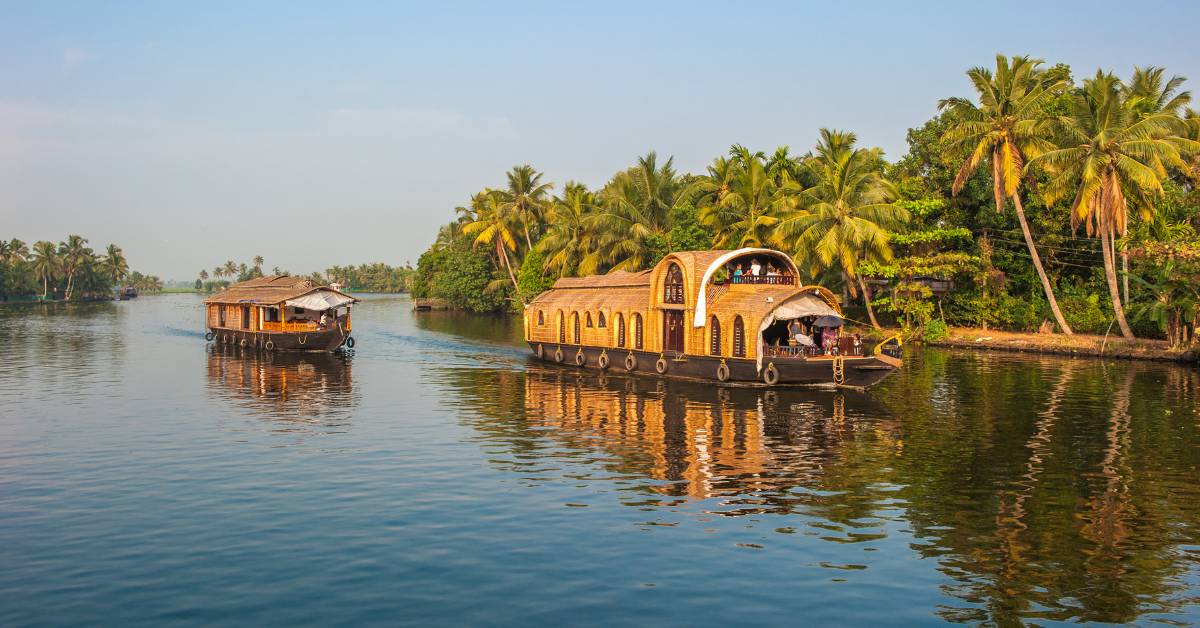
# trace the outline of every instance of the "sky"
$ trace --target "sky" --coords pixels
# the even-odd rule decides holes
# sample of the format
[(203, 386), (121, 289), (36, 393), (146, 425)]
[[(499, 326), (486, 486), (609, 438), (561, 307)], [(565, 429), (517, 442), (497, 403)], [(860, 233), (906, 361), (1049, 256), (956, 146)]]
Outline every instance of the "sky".
[(113, 241), (123, 247), (134, 269), (166, 279), (193, 279), (200, 269), (263, 255), (267, 266), (305, 273), (339, 264), (413, 262), (475, 190), (503, 186), (507, 169), (528, 162), (558, 186), (573, 179), (595, 187), (651, 149), (674, 159), (678, 170), (698, 172), (735, 142), (768, 152), (783, 144), (800, 154), (812, 148), (820, 127), (848, 129), (895, 160), (905, 154), (905, 132), (934, 116), (939, 98), (972, 95), (964, 70), (994, 64), (995, 53), (1024, 54), (1071, 65), (1077, 78), (1103, 68), (1127, 77), (1134, 65), (1156, 65), (1200, 83), (1200, 60), (1195, 41), (1200, 3), (1106, 2), (909, 3), (635, 2), (572, 3), (88, 2), (2, 2), (0, 6), (0, 239), (61, 240), (71, 233), (83, 234), (97, 250)]

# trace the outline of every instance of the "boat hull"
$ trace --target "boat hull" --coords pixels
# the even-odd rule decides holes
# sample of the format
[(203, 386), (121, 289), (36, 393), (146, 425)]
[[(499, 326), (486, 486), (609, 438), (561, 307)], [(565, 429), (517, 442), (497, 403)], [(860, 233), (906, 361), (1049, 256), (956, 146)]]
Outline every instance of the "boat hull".
[(332, 352), (345, 344), (350, 335), (337, 328), (304, 333), (290, 332), (260, 332), (212, 327), (209, 331), (214, 334), (212, 342), (254, 348), (268, 349), (267, 342), (272, 343), (269, 350), (280, 351)]
[[(842, 358), (843, 374), (839, 382), (835, 380), (835, 360), (827, 358), (763, 358), (763, 371), (759, 370), (754, 359), (708, 356), (685, 355), (678, 359), (662, 356), (656, 352), (583, 346), (567, 344), (552, 344), (529, 342), (535, 358), (551, 363), (600, 370), (600, 355), (605, 352), (610, 360), (606, 370), (697, 380), (705, 380), (726, 384), (768, 386), (762, 374), (772, 363), (779, 374), (778, 381), (769, 386), (819, 385), (823, 384), (857, 388), (864, 388), (877, 384), (901, 366), (902, 360), (885, 355), (876, 355)], [(720, 382), (717, 373), (722, 361), (729, 368), (729, 378), (724, 382)], [(656, 364), (660, 357), (664, 357), (667, 368), (666, 373), (657, 373)], [(632, 354), (636, 363), (633, 369), (626, 369), (626, 357)], [(577, 362), (577, 354), (582, 354), (582, 365)], [(562, 361), (555, 360), (560, 349)]]

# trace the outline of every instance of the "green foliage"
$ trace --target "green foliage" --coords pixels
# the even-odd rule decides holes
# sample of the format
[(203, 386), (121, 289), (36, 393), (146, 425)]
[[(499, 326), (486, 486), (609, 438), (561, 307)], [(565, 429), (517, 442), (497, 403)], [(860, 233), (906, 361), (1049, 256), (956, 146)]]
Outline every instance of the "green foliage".
[(527, 303), (543, 292), (549, 289), (553, 285), (554, 280), (546, 276), (545, 257), (541, 251), (535, 248), (523, 261), (517, 274), (517, 283), (523, 302)]
[(943, 320), (934, 318), (926, 323), (923, 333), (923, 339), (930, 342), (934, 342), (944, 340), (949, 337), (948, 326)]
[(345, 290), (356, 292), (398, 293), (406, 291), (409, 280), (414, 271), (411, 267), (395, 267), (382, 263), (363, 264), (356, 266), (333, 266), (326, 270), (324, 280), (331, 283), (336, 282)]
[(417, 297), (431, 297), (445, 299), (454, 307), (476, 312), (491, 312), (503, 309), (508, 295), (504, 290), (489, 289), (493, 280), (494, 267), (490, 258), (484, 253), (471, 247), (469, 243), (462, 241), (447, 247), (430, 249), (420, 257), (413, 281), (412, 294)]
[(1064, 316), (1072, 329), (1078, 332), (1102, 334), (1110, 324), (1112, 318), (1110, 302), (1106, 295), (1096, 292), (1085, 294), (1066, 294), (1059, 299), (1059, 303)]

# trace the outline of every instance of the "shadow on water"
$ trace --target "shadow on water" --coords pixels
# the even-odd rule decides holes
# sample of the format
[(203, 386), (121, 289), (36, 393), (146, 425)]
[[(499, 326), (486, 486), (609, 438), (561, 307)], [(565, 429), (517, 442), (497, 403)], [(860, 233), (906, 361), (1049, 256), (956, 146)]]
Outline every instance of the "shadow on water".
[(214, 398), (232, 403), (261, 419), (273, 422), (283, 431), (337, 431), (349, 425), (359, 397), (352, 384), (352, 353), (309, 353), (267, 352), (211, 343), (207, 348), (206, 374), (209, 394)]
[(818, 530), (822, 542), (867, 543), (896, 534), (897, 522), (911, 538), (910, 551), (937, 563), (948, 599), (934, 611), (945, 620), (960, 622), (1175, 620), (1196, 610), (1200, 562), (1200, 420), (1195, 409), (1200, 377), (1196, 371), (1157, 364), (927, 351), (917, 353), (901, 375), (869, 393), (798, 390), (729, 389), (692, 383), (532, 365), (523, 371), (446, 369), (441, 375), (468, 410), (462, 420), (476, 431), (494, 466), (517, 474), (529, 487), (551, 482), (588, 482), (615, 490), (621, 503), (647, 511), (765, 517), (777, 531)]

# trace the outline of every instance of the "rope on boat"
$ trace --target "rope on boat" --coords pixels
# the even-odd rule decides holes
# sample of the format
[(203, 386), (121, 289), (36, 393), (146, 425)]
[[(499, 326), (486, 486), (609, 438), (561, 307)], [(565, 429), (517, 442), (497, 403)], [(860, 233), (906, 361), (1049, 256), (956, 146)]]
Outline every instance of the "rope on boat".
[(833, 357), (832, 365), (833, 369), (833, 380), (835, 384), (840, 384), (844, 383), (845, 377), (844, 368), (845, 370), (844, 360), (844, 356), (837, 355)]

